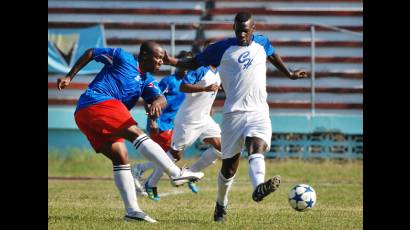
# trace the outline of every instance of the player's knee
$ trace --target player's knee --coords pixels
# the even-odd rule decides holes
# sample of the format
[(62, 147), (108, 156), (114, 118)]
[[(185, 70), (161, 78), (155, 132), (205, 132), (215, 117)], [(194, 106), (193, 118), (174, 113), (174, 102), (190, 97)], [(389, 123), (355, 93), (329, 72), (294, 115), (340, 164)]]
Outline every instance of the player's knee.
[(181, 160), (182, 156), (181, 151), (177, 151), (173, 150), (172, 149), (171, 154), (174, 158), (176, 162), (177, 161)]
[(222, 167), (221, 172), (223, 176), (227, 179), (232, 178), (235, 174), (236, 172), (233, 167)]

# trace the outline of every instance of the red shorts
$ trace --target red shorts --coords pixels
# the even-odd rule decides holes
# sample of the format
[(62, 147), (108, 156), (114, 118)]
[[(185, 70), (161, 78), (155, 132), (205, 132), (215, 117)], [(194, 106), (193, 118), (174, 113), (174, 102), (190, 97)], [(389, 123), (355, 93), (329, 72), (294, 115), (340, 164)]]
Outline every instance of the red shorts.
[(150, 138), (161, 146), (164, 151), (166, 152), (170, 149), (172, 140), (173, 130), (167, 130), (165, 131), (157, 133), (159, 134), (154, 134), (152, 131), (150, 134)]
[(100, 152), (101, 145), (107, 142), (111, 143), (118, 142), (124, 142), (123, 138), (118, 137), (113, 134), (122, 130), (123, 129), (137, 124), (124, 104), (118, 100), (114, 99), (109, 100), (80, 109), (74, 113), (76, 123), (79, 128), (85, 135), (96, 152)]

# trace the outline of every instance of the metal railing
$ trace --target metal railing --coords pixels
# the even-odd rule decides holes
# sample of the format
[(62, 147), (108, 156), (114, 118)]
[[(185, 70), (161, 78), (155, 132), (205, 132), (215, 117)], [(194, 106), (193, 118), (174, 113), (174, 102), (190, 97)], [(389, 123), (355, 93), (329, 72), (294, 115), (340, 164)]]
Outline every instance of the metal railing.
[[(314, 24), (310, 24), (311, 42), (311, 56), (310, 60), (311, 76), (310, 75), (311, 83), (310, 99), (311, 103), (311, 116), (315, 116), (315, 106), (316, 102), (315, 93), (315, 79), (316, 67), (315, 65), (316, 49), (315, 45), (316, 41), (316, 27), (323, 27), (335, 31), (347, 34), (358, 37), (363, 37), (364, 34), (337, 27), (327, 25), (323, 24), (316, 23)], [(170, 25), (170, 33), (171, 39), (170, 43), (171, 49), (171, 55), (175, 57), (175, 35), (176, 25), (185, 25), (220, 24), (227, 24), (232, 25), (232, 22), (222, 22), (206, 21), (202, 21), (197, 23), (193, 23), (171, 22)], [(171, 73), (173, 74), (176, 68), (171, 67)]]

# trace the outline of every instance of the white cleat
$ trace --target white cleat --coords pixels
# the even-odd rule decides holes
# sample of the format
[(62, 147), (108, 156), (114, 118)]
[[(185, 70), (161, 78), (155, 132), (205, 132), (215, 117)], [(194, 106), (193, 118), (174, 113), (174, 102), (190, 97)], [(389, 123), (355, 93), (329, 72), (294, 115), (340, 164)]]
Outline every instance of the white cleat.
[(193, 172), (186, 168), (182, 168), (181, 171), (180, 175), (175, 177), (170, 176), (171, 182), (171, 184), (175, 187), (177, 187), (185, 183), (191, 182), (195, 182), (201, 179), (204, 175), (204, 173), (202, 172)]
[(153, 219), (143, 212), (133, 212), (135, 213), (125, 215), (124, 218), (124, 220), (132, 222), (135, 221), (145, 221), (151, 223), (155, 223), (159, 222)]

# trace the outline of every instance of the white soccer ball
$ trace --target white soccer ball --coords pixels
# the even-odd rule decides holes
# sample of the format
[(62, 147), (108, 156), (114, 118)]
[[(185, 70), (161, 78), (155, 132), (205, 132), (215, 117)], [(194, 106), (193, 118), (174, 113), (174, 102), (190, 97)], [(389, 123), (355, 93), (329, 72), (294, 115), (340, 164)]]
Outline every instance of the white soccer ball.
[(289, 203), (293, 209), (297, 210), (298, 211), (304, 211), (312, 209), (315, 204), (317, 199), (315, 190), (310, 186), (305, 184), (298, 184), (293, 187), (289, 192), (288, 197)]

